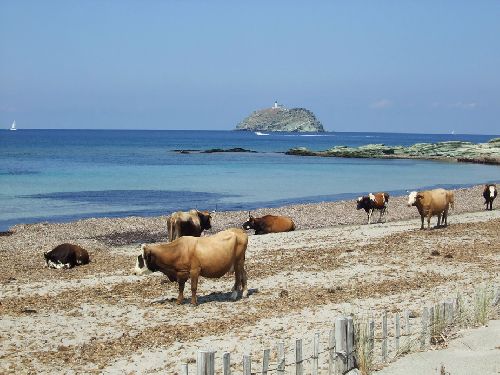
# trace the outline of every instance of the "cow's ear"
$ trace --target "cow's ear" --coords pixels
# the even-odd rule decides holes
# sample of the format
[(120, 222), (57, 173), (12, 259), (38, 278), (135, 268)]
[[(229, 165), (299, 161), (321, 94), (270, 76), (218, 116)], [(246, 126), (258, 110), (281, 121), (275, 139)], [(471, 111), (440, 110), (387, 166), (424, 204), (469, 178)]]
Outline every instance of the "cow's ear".
[(423, 195), (421, 194), (417, 194), (416, 197), (416, 199), (422, 199), (423, 197)]

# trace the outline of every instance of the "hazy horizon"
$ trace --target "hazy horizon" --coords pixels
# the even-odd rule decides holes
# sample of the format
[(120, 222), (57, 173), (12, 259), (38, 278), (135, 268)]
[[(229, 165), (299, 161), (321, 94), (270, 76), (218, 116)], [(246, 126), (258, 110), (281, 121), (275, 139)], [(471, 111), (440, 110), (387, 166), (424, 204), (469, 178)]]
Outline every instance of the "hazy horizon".
[(448, 1), (339, 3), (323, 1), (308, 4), (290, 1), (239, 3), (223, 1), (160, 2), (116, 1), (5, 1), (0, 4), (0, 128), (7, 129), (15, 119), (19, 129), (188, 130), (233, 130), (239, 122), (256, 110), (269, 107), (277, 100), (288, 108), (303, 107), (312, 111), (328, 132), (382, 132), (448, 134), (496, 134), (500, 126), (500, 70), (500, 3), (492, 1), (477, 3)]

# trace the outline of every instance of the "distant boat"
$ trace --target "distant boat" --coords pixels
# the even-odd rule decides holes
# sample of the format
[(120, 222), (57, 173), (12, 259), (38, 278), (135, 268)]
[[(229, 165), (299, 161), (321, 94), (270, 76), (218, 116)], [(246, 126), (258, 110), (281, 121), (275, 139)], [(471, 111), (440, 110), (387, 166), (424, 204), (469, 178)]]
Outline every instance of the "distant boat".
[(270, 134), (268, 134), (257, 131), (254, 133), (259, 136), (266, 136)]
[(455, 131), (453, 129), (451, 132), (451, 135), (455, 135)]
[(13, 131), (17, 130), (16, 127), (16, 122), (14, 121), (11, 126), (10, 130)]

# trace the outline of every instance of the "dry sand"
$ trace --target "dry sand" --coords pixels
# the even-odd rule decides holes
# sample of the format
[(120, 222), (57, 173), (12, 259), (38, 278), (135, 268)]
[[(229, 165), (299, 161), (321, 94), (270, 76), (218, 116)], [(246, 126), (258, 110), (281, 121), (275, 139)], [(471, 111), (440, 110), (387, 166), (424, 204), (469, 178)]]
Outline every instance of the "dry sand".
[[(320, 203), (254, 211), (255, 216), (265, 213), (279, 213), (293, 217), (297, 224), (296, 232), (250, 237), (247, 258), (250, 298), (231, 302), (228, 295), (233, 282), (230, 276), (217, 280), (201, 279), (198, 292), (200, 306), (178, 305), (171, 301), (177, 296), (177, 284), (167, 283), (161, 273), (142, 278), (129, 275), (141, 242), (165, 241), (165, 217), (153, 218), (93, 219), (64, 224), (15, 225), (12, 235), (0, 237), (0, 257), (2, 264), (0, 307), (0, 373), (177, 373), (181, 362), (194, 362), (197, 350), (209, 347), (217, 351), (217, 370), (223, 351), (230, 351), (237, 372), (241, 372), (241, 358), (244, 353), (252, 353), (253, 369), (257, 369), (262, 350), (271, 347), (274, 360), (276, 340), (285, 340), (289, 361), (293, 358), (294, 338), (304, 338), (305, 356), (310, 355), (312, 332), (321, 332), (321, 346), (325, 346), (328, 332), (335, 317), (346, 312), (364, 316), (372, 312), (377, 316), (385, 309), (394, 312), (410, 309), (418, 316), (424, 304), (455, 296), (458, 290), (469, 297), (477, 285), (500, 285), (500, 210), (483, 212), (481, 186), (456, 191), (456, 208), (449, 218), (449, 227), (420, 232), (416, 209), (405, 207), (405, 198), (391, 198), (387, 224), (364, 225), (366, 214), (355, 210), (355, 202)], [(44, 267), (42, 253), (62, 242), (74, 242), (88, 249), (92, 258), (91, 264), (68, 270), (50, 270)], [(231, 226), (239, 226), (245, 220), (246, 212), (216, 213), (212, 232)], [(324, 357), (321, 361), (322, 371), (326, 370)], [(417, 320), (412, 320), (412, 325), (417, 328)]]

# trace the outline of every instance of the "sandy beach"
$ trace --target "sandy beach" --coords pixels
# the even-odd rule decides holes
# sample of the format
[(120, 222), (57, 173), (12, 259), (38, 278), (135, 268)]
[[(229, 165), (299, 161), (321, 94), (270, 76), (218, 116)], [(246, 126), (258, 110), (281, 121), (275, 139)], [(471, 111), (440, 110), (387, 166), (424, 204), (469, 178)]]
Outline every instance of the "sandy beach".
[[(288, 354), (292, 358), (295, 338), (304, 338), (306, 356), (311, 350), (312, 332), (321, 332), (321, 345), (326, 345), (327, 334), (335, 317), (350, 312), (363, 317), (372, 312), (376, 316), (385, 310), (392, 313), (409, 309), (418, 317), (422, 306), (455, 296), (459, 290), (467, 299), (478, 285), (500, 285), (500, 210), (484, 211), (481, 184), (473, 188), (455, 190), (455, 208), (450, 214), (448, 228), (421, 231), (416, 208), (406, 206), (406, 197), (390, 197), (387, 222), (366, 226), (366, 212), (356, 210), (354, 201), (299, 205), (251, 211), (253, 215), (276, 214), (291, 216), (297, 225), (295, 232), (250, 237), (247, 255), (249, 298), (230, 302), (231, 275), (218, 280), (201, 279), (198, 291), (199, 306), (176, 306), (177, 284), (165, 282), (166, 278), (160, 274), (143, 277), (131, 276), (131, 271), (141, 243), (167, 241), (166, 216), (147, 218), (91, 219), (59, 224), (41, 223), (11, 227), (12, 234), (0, 236), (0, 257), (4, 270), (0, 276), (1, 290), (0, 303), (0, 372), (5, 373), (177, 373), (182, 362), (194, 363), (197, 350), (209, 347), (217, 351), (216, 369), (220, 372), (222, 352), (229, 351), (235, 364), (234, 371), (241, 372), (240, 359), (244, 353), (252, 353), (253, 369), (258, 369), (263, 349), (270, 348), (275, 361), (275, 342), (284, 339)], [(52, 270), (45, 267), (42, 253), (63, 242), (71, 242), (87, 248), (91, 256), (91, 264), (68, 270)], [(249, 214), (241, 212), (216, 212), (210, 234), (229, 227), (240, 227)], [(320, 365), (323, 371), (328, 367), (324, 360)]]

